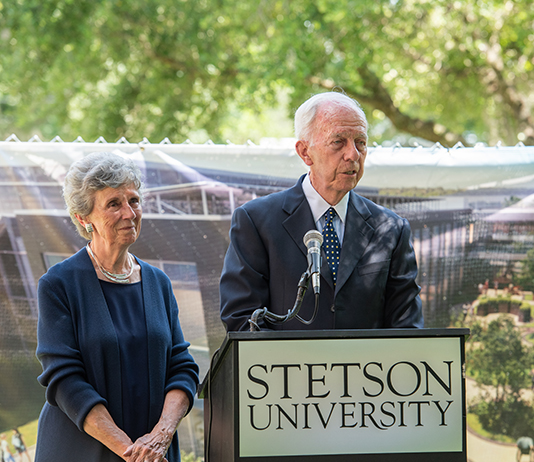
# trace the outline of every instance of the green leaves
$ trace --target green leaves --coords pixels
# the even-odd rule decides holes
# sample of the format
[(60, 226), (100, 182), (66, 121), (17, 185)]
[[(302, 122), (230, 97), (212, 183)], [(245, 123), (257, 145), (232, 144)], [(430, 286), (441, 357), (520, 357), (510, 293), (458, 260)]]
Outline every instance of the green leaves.
[(473, 329), (473, 341), (479, 342), (479, 346), (470, 351), (468, 359), (468, 366), (477, 381), (481, 384), (495, 387), (495, 400), (504, 399), (511, 395), (518, 399), (521, 388), (528, 387), (530, 383), (529, 371), (534, 363), (534, 359), (531, 348), (524, 345), (519, 332), (510, 317), (502, 316), (488, 323), (487, 328), (479, 328)]
[(518, 330), (510, 317), (501, 316), (484, 327), (479, 323), (475, 323), (471, 328), (470, 349), (467, 354), (467, 365), (469, 373), (474, 376), (479, 385), (487, 386), (484, 392), (470, 404), (470, 411), (477, 415), (484, 429), (495, 434), (502, 434), (517, 438), (534, 430), (534, 410), (531, 403), (521, 396), (521, 389), (532, 387), (530, 371), (534, 363), (532, 348), (525, 345)]
[(526, 258), (520, 262), (521, 268), (519, 274), (514, 274), (514, 283), (520, 286), (523, 290), (527, 290), (531, 291), (534, 290), (534, 248), (526, 252)]
[[(38, 133), (46, 139), (58, 135), (70, 140), (80, 135), (88, 141), (102, 135), (111, 141), (123, 136), (136, 140), (146, 136), (155, 140), (167, 137), (178, 143), (198, 130), (221, 142), (235, 123), (235, 110), (261, 112), (280, 103), (280, 95), (290, 95), (286, 114), (290, 118), (295, 108), (311, 94), (339, 87), (362, 102), (367, 112), (375, 141), (380, 142), (399, 132), (446, 145), (481, 140), (493, 144), (500, 139), (507, 144), (534, 142), (531, 94), (534, 90), (534, 9), (529, 2), (492, 1), (338, 0), (275, 0), (271, 1), (233, 0), (112, 0), (23, 0), (2, 3), (0, 14), (0, 137), (15, 132), (22, 138)], [(268, 135), (269, 127), (261, 127)]]

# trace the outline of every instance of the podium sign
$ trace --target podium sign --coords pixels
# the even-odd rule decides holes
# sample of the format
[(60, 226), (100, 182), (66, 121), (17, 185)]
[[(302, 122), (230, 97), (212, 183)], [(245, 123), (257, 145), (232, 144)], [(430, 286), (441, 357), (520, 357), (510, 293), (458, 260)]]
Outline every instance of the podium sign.
[(287, 332), (232, 333), (238, 339), (231, 355), (235, 361), (231, 399), (235, 417), (226, 423), (235, 425), (233, 457), (220, 459), (241, 461), (302, 460), (313, 461), (344, 460), (373, 461), (466, 461), (465, 419), (464, 342), (465, 329), (424, 329), (414, 330)]
[(434, 339), (413, 338), (409, 339), (334, 339), (268, 342), (240, 342), (239, 347), (239, 429), (240, 455), (245, 457), (332, 454), (412, 453), (419, 452), (458, 452), (462, 450), (463, 438), (461, 425), (463, 410), (461, 364), (461, 348), (457, 339), (449, 338)]

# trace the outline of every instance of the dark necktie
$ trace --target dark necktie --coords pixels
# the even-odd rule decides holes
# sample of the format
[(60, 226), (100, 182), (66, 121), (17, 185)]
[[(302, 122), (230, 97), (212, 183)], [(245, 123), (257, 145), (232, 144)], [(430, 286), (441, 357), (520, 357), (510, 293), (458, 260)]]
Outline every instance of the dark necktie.
[(325, 222), (322, 233), (323, 235), (323, 245), (328, 264), (332, 272), (333, 280), (335, 285), (337, 278), (337, 274), (340, 258), (341, 246), (336, 232), (333, 225), (333, 222), (336, 212), (334, 208), (330, 207), (325, 214)]

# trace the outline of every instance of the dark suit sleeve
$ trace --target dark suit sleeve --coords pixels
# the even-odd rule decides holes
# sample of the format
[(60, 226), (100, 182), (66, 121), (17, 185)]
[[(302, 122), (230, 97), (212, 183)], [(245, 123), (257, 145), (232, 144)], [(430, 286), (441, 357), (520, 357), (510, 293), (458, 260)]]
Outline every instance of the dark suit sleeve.
[(409, 224), (406, 219), (402, 219), (403, 226), (401, 232), (400, 237), (391, 257), (390, 270), (386, 288), (385, 319), (385, 327), (390, 328), (423, 328), (424, 326), (421, 301), (419, 295), (420, 289), (415, 281), (417, 276), (417, 267), (414, 249), (410, 240), (411, 232)]
[(245, 208), (241, 207), (236, 209), (233, 215), (230, 233), (230, 244), (225, 259), (220, 282), (221, 317), (227, 331), (250, 330), (248, 321), (255, 310), (270, 305), (269, 270), (268, 252), (252, 219)]

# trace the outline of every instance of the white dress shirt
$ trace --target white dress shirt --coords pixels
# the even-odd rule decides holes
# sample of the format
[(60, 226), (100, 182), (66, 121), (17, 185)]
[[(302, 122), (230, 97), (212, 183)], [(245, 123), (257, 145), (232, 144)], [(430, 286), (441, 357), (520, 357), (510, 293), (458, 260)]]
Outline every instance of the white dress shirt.
[(312, 185), (308, 174), (304, 179), (302, 185), (303, 191), (310, 206), (316, 227), (318, 231), (322, 232), (325, 222), (325, 217), (324, 215), (329, 208), (332, 207), (336, 210), (337, 215), (334, 219), (333, 225), (341, 245), (343, 243), (343, 239), (347, 213), (349, 198), (348, 192), (337, 205), (332, 206), (318, 193)]

